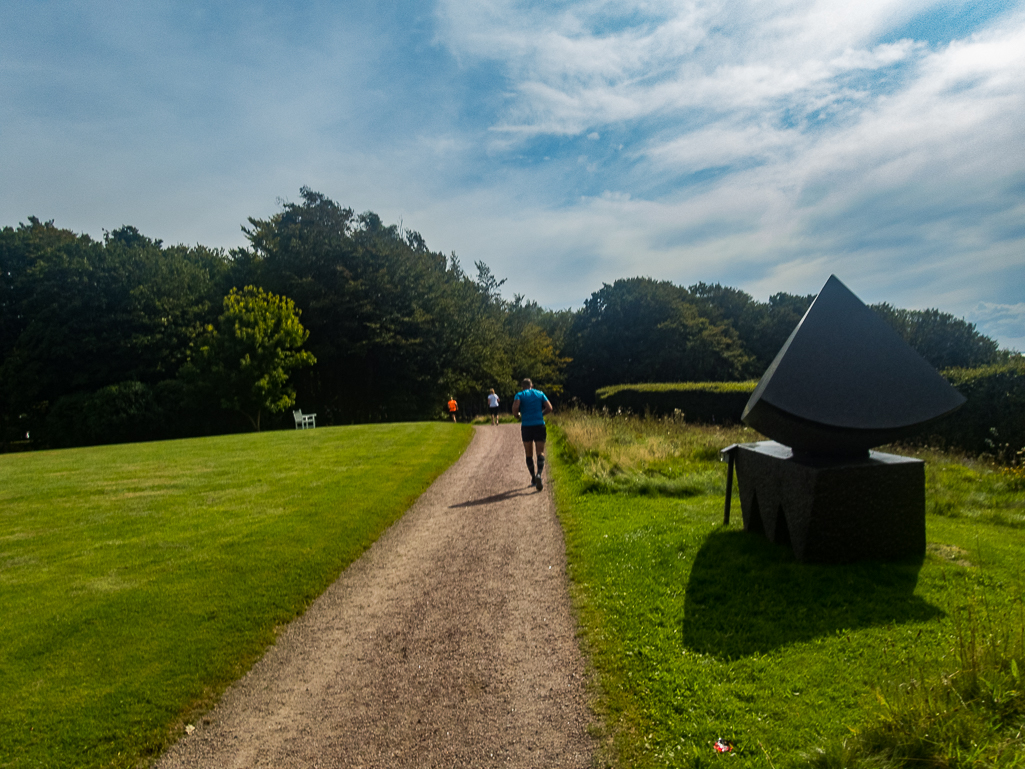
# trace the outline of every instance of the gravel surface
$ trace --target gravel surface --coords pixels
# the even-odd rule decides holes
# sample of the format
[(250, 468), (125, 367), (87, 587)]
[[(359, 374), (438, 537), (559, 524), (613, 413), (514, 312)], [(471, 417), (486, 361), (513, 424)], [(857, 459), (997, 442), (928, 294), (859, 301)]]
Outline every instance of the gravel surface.
[(590, 767), (594, 746), (589, 736), (584, 663), (575, 637), (576, 627), (569, 602), (563, 537), (547, 487), (542, 493), (529, 486), (517, 424), (478, 427), (469, 450), (412, 507), (297, 620), (289, 626), (250, 673), (227, 691), (219, 704), (155, 764), (161, 769), (184, 767)]

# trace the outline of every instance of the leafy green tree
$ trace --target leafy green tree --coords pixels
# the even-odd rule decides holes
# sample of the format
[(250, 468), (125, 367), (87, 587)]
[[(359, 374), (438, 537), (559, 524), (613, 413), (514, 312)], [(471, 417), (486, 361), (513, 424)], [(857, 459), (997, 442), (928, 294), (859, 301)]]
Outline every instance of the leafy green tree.
[(469, 396), (509, 375), (498, 281), (486, 269), (474, 280), (463, 272), (456, 257), (430, 251), (420, 234), (385, 225), (372, 211), (357, 215), (321, 194), (304, 187), (301, 202), (285, 204), (280, 212), (265, 220), (251, 219), (246, 231), (250, 246), (232, 255), (265, 289), (293, 297), (310, 333), (308, 348), (317, 356), (318, 366), (296, 376), (296, 388), (330, 423), (421, 418), (437, 412), (447, 395)]
[(31, 410), (34, 400), (32, 396), (41, 372), (38, 368), (27, 372), (26, 342), (23, 337), (35, 317), (34, 298), (37, 280), (36, 264), (48, 254), (80, 246), (80, 239), (72, 232), (55, 227), (52, 222), (43, 223), (31, 216), (28, 224), (22, 224), (16, 228), (4, 227), (0, 232), (0, 448), (16, 435), (21, 436), (34, 426), (25, 413)]
[(64, 396), (94, 393), (121, 382), (134, 381), (150, 386), (175, 377), (191, 339), (213, 318), (214, 302), (223, 296), (228, 264), (222, 252), (199, 247), (166, 247), (127, 226), (106, 234), (102, 243), (30, 217), (28, 224), (0, 231), (0, 395), (4, 422), (39, 433), (49, 409)]
[(3, 367), (0, 378), (13, 411), (31, 412), (69, 392), (82, 391), (101, 379), (116, 352), (110, 335), (105, 332), (114, 309), (111, 305), (111, 272), (106, 270), (102, 243), (31, 219), (15, 231), (4, 229), (4, 269), (9, 287), (5, 322), (6, 334)]
[(464, 275), (449, 285), (445, 302), (447, 309), (440, 318), (440, 336), (451, 349), (444, 357), (446, 368), (441, 375), (447, 391), (461, 397), (469, 413), (484, 407), (486, 391), (493, 386), (500, 394), (508, 390), (513, 377), (510, 361), (510, 346), (504, 322), (504, 303), (499, 292), (502, 281), (496, 279), (484, 263), (476, 262), (477, 279)]
[(117, 267), (123, 277), (124, 308), (122, 317), (123, 347), (129, 351), (131, 362), (120, 369), (141, 381), (151, 383), (173, 378), (185, 360), (190, 343), (219, 310), (222, 298), (231, 286), (231, 267), (223, 251), (204, 247), (164, 246), (143, 236), (133, 227), (124, 227), (105, 235), (105, 250), (109, 262)]
[(773, 360), (806, 313), (817, 295), (797, 295), (781, 292), (769, 296), (765, 314), (754, 331), (749, 347), (761, 365), (760, 376), (764, 370)]
[(512, 370), (512, 378), (506, 395), (511, 397), (519, 388), (519, 382), (525, 377), (530, 377), (538, 388), (550, 396), (559, 397), (565, 393), (567, 367), (572, 360), (563, 354), (567, 337), (575, 317), (574, 311), (568, 310), (554, 311), (543, 308), (534, 301), (528, 301), (521, 295), (515, 295), (512, 301), (504, 304), (505, 325), (510, 345), (510, 359)]
[(261, 429), (261, 420), (263, 412), (278, 413), (295, 404), (295, 392), (288, 383), (291, 371), (317, 362), (314, 354), (300, 349), (308, 336), (299, 319), (300, 313), (290, 298), (274, 295), (252, 285), (240, 290), (234, 289), (223, 299), (223, 311), (215, 328), (212, 324), (196, 344), (195, 354), (185, 368), (185, 377), (201, 389), (218, 397), (222, 407), (242, 413), (257, 432)]
[(412, 233), (405, 239), (396, 227), (386, 227), (374, 213), (357, 215), (319, 193), (303, 188), (300, 203), (286, 203), (280, 212), (265, 220), (251, 218), (246, 233), (251, 245), (245, 252), (251, 270), (264, 288), (293, 298), (309, 331), (309, 349), (317, 356), (318, 366), (297, 376), (297, 386), (304, 400), (314, 403), (327, 422), (358, 422), (415, 416), (438, 384), (445, 360), (438, 357), (437, 336), (429, 333), (439, 317), (438, 299), (448, 266), (446, 257), (428, 252), (420, 237)]
[(564, 393), (565, 370), (570, 359), (561, 356), (553, 340), (543, 328), (530, 322), (512, 339), (512, 380), (518, 390), (518, 382), (527, 377), (531, 378), (537, 388), (543, 390), (547, 395), (558, 397)]
[[(754, 300), (744, 292), (728, 287), (698, 283), (688, 289), (706, 306), (706, 311), (713, 319), (731, 323), (755, 359), (755, 375), (760, 375), (770, 363), (799, 322), (816, 295), (773, 294), (765, 304)], [(974, 325), (937, 309), (921, 310), (908, 310), (897, 308), (886, 302), (872, 306), (897, 332), (911, 346), (938, 369), (957, 367), (974, 367), (998, 362), (1003, 358), (995, 341), (978, 332)]]
[(701, 315), (700, 307), (687, 290), (666, 281), (657, 281), (647, 278), (622, 279), (593, 293), (575, 319), (567, 352), (574, 359), (569, 367), (571, 391), (589, 402), (597, 388), (613, 384), (666, 381), (733, 380), (743, 377), (750, 366), (751, 359), (730, 323), (717, 323)]
[(728, 323), (736, 330), (746, 351), (751, 355), (751, 362), (744, 376), (759, 378), (771, 363), (814, 299), (816, 295), (794, 295), (781, 292), (770, 296), (767, 303), (758, 302), (741, 290), (716, 284), (697, 283), (689, 288), (691, 294), (697, 301), (702, 313), (714, 323)]
[(882, 316), (908, 344), (937, 369), (960, 367), (971, 368), (998, 362), (1002, 358), (996, 341), (978, 332), (974, 324), (937, 309), (917, 310), (907, 310), (896, 308), (887, 303), (872, 305), (872, 309)]

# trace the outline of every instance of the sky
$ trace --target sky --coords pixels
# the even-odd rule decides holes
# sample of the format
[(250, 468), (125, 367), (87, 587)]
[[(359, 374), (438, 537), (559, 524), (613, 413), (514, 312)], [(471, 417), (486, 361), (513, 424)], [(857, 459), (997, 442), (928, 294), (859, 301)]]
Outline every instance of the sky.
[(505, 283), (502, 290), (552, 308), (577, 308), (605, 283), (640, 275), (688, 286), (700, 281), (738, 287), (762, 302), (776, 292), (812, 294), (834, 273), (862, 300), (912, 309), (936, 308), (966, 319), (1007, 348), (1025, 350), (1025, 1), (809, 0), (581, 0), (207, 1), (0, 0), (0, 226), (15, 226), (33, 216), (94, 237), (127, 224), (167, 244), (244, 247), (247, 218), (268, 218), (307, 186), (346, 206), (421, 233), (432, 250), (456, 255), (469, 274), (481, 260)]

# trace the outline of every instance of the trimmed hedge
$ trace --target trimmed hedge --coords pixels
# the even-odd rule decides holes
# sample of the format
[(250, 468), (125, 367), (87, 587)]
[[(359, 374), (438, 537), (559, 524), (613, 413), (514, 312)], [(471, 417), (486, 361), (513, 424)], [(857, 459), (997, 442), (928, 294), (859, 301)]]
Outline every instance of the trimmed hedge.
[[(1025, 463), (1025, 358), (1019, 356), (1010, 362), (969, 369), (948, 369), (942, 373), (968, 400), (961, 409), (929, 426), (911, 442), (960, 450), (973, 455), (987, 454), (1006, 464)], [(613, 411), (622, 410), (638, 414), (667, 415), (679, 410), (687, 421), (695, 423), (739, 423), (742, 412), (758, 382), (698, 382), (622, 385), (606, 387), (596, 391), (596, 405)]]
[(1004, 463), (1020, 463), (1024, 458), (1020, 452), (1025, 449), (1025, 358), (1019, 357), (1008, 363), (969, 369), (948, 369), (942, 373), (968, 400), (958, 411), (930, 426), (918, 441), (925, 443), (938, 443), (943, 446), (959, 449), (972, 454), (987, 454)]
[(742, 412), (756, 386), (756, 381), (739, 382), (695, 382), (619, 385), (602, 388), (596, 391), (596, 405), (600, 408), (629, 411), (637, 414), (668, 415), (680, 411), (686, 421), (693, 423), (705, 423), (726, 424), (739, 423)]

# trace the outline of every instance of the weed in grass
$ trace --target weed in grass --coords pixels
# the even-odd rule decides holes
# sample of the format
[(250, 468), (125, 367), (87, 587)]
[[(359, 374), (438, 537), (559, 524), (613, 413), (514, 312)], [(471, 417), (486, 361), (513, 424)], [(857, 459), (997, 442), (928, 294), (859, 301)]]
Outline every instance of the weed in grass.
[(1009, 467), (1001, 467), (1000, 472), (1007, 486), (1008, 490), (1015, 492), (1025, 491), (1025, 465), (1021, 464)]

